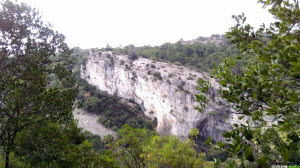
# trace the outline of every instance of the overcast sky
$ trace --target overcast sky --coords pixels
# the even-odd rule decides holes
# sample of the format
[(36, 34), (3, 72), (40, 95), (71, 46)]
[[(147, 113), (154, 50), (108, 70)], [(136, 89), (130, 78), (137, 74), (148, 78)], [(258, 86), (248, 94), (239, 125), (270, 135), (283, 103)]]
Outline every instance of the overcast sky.
[(175, 42), (182, 38), (186, 40), (194, 39), (200, 36), (209, 36), (213, 34), (224, 34), (235, 23), (231, 17), (232, 15), (244, 12), (248, 19), (248, 22), (257, 27), (263, 23), (269, 23), (272, 19), (271, 15), (263, 8), (261, 4), (257, 4), (257, 0), (21, 0), (37, 8), (42, 13), (44, 20), (53, 24), (55, 30), (66, 35), (68, 44), (72, 47), (77, 46), (81, 48), (98, 48), (105, 47), (107, 43), (114, 47), (132, 44), (137, 46), (148, 45), (160, 45), (166, 42)]

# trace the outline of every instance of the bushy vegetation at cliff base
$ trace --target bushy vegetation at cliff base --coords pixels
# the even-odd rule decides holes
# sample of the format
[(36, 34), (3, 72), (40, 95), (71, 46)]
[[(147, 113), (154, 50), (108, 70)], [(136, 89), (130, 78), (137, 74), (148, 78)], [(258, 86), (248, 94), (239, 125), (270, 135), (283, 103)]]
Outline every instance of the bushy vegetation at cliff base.
[(106, 92), (99, 91), (96, 87), (89, 84), (83, 79), (79, 79), (77, 82), (79, 85), (79, 93), (77, 97), (78, 104), (78, 108), (82, 108), (91, 113), (100, 115), (98, 121), (106, 127), (110, 128), (116, 131), (121, 128), (125, 123), (135, 128), (141, 128), (154, 129), (156, 126), (156, 120), (151, 120), (150, 118), (146, 117), (140, 106), (136, 104), (132, 101), (131, 106), (125, 101), (115, 95), (110, 95)]

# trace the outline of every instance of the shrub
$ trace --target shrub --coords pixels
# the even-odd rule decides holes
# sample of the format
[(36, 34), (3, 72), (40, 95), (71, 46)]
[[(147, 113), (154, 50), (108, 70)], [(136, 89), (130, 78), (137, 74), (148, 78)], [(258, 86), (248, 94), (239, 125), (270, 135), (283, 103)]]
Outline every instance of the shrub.
[(183, 65), (179, 62), (174, 62), (174, 64), (178, 66)]
[(149, 58), (152, 60), (157, 61), (159, 60), (157, 57), (153, 56)]
[(186, 79), (189, 80), (193, 80), (195, 79), (191, 76), (190, 76)]
[(162, 80), (162, 78), (160, 72), (155, 72), (154, 71), (153, 76), (160, 80)]
[(129, 53), (128, 57), (130, 60), (134, 60), (138, 58), (138, 55), (134, 52), (130, 52), (132, 53)]
[(126, 64), (125, 65), (126, 70), (130, 70), (132, 68)]
[[(145, 128), (152, 129), (154, 126), (154, 122), (150, 119), (146, 117), (141, 108), (141, 107), (136, 104), (133, 100), (129, 100), (133, 105), (129, 105), (123, 102), (120, 98), (115, 95), (110, 95), (106, 92), (99, 91), (93, 86), (89, 84), (84, 80), (80, 80), (79, 85), (79, 95), (77, 96), (78, 100), (83, 108), (89, 112), (94, 113), (102, 116), (98, 118), (98, 121), (107, 127), (116, 130), (126, 123), (131, 125), (133, 127)], [(133, 72), (132, 75), (136, 77), (136, 72)]]

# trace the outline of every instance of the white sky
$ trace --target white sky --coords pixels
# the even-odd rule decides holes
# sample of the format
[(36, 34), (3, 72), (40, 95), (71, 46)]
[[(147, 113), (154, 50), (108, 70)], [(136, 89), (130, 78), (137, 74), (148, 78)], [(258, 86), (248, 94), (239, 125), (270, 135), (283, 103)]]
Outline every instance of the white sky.
[(175, 42), (182, 38), (186, 40), (194, 39), (200, 36), (209, 36), (213, 34), (224, 34), (235, 23), (231, 17), (234, 14), (240, 14), (244, 12), (248, 19), (249, 23), (256, 27), (264, 23), (269, 23), (272, 19), (271, 15), (263, 8), (261, 4), (257, 4), (257, 0), (21, 0), (39, 9), (43, 16), (44, 20), (53, 24), (54, 29), (67, 36), (66, 42), (72, 47), (77, 46), (81, 48), (98, 48), (105, 47), (107, 43), (114, 47), (132, 44), (137, 46), (148, 45), (160, 45), (166, 42)]

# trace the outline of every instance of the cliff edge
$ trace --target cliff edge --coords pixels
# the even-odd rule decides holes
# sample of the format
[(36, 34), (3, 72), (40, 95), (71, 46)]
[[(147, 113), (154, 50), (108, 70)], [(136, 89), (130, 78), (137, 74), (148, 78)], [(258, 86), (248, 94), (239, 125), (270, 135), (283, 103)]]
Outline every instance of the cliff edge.
[(212, 98), (205, 110), (201, 113), (194, 109), (197, 104), (194, 100), (194, 96), (197, 92), (196, 87), (196, 82), (199, 77), (210, 80), (215, 92), (219, 87), (218, 83), (213, 79), (209, 78), (208, 74), (199, 72), (186, 67), (171, 64), (163, 62), (158, 62), (143, 58), (139, 58), (135, 60), (131, 60), (125, 55), (118, 55), (108, 51), (98, 51), (92, 50), (87, 61), (81, 68), (81, 77), (91, 84), (96, 86), (100, 91), (106, 91), (110, 94), (114, 94), (121, 97), (126, 100), (134, 101), (140, 105), (147, 116), (153, 119), (157, 118), (157, 126), (156, 130), (159, 134), (166, 135), (174, 135), (180, 138), (186, 138), (192, 128), (198, 128), (200, 132), (200, 136), (206, 138), (211, 135), (214, 140), (221, 140), (223, 131), (231, 128), (232, 122), (237, 121), (237, 116), (229, 113), (230, 108), (221, 107), (214, 102), (218, 101), (227, 104), (223, 100), (217, 97)]

